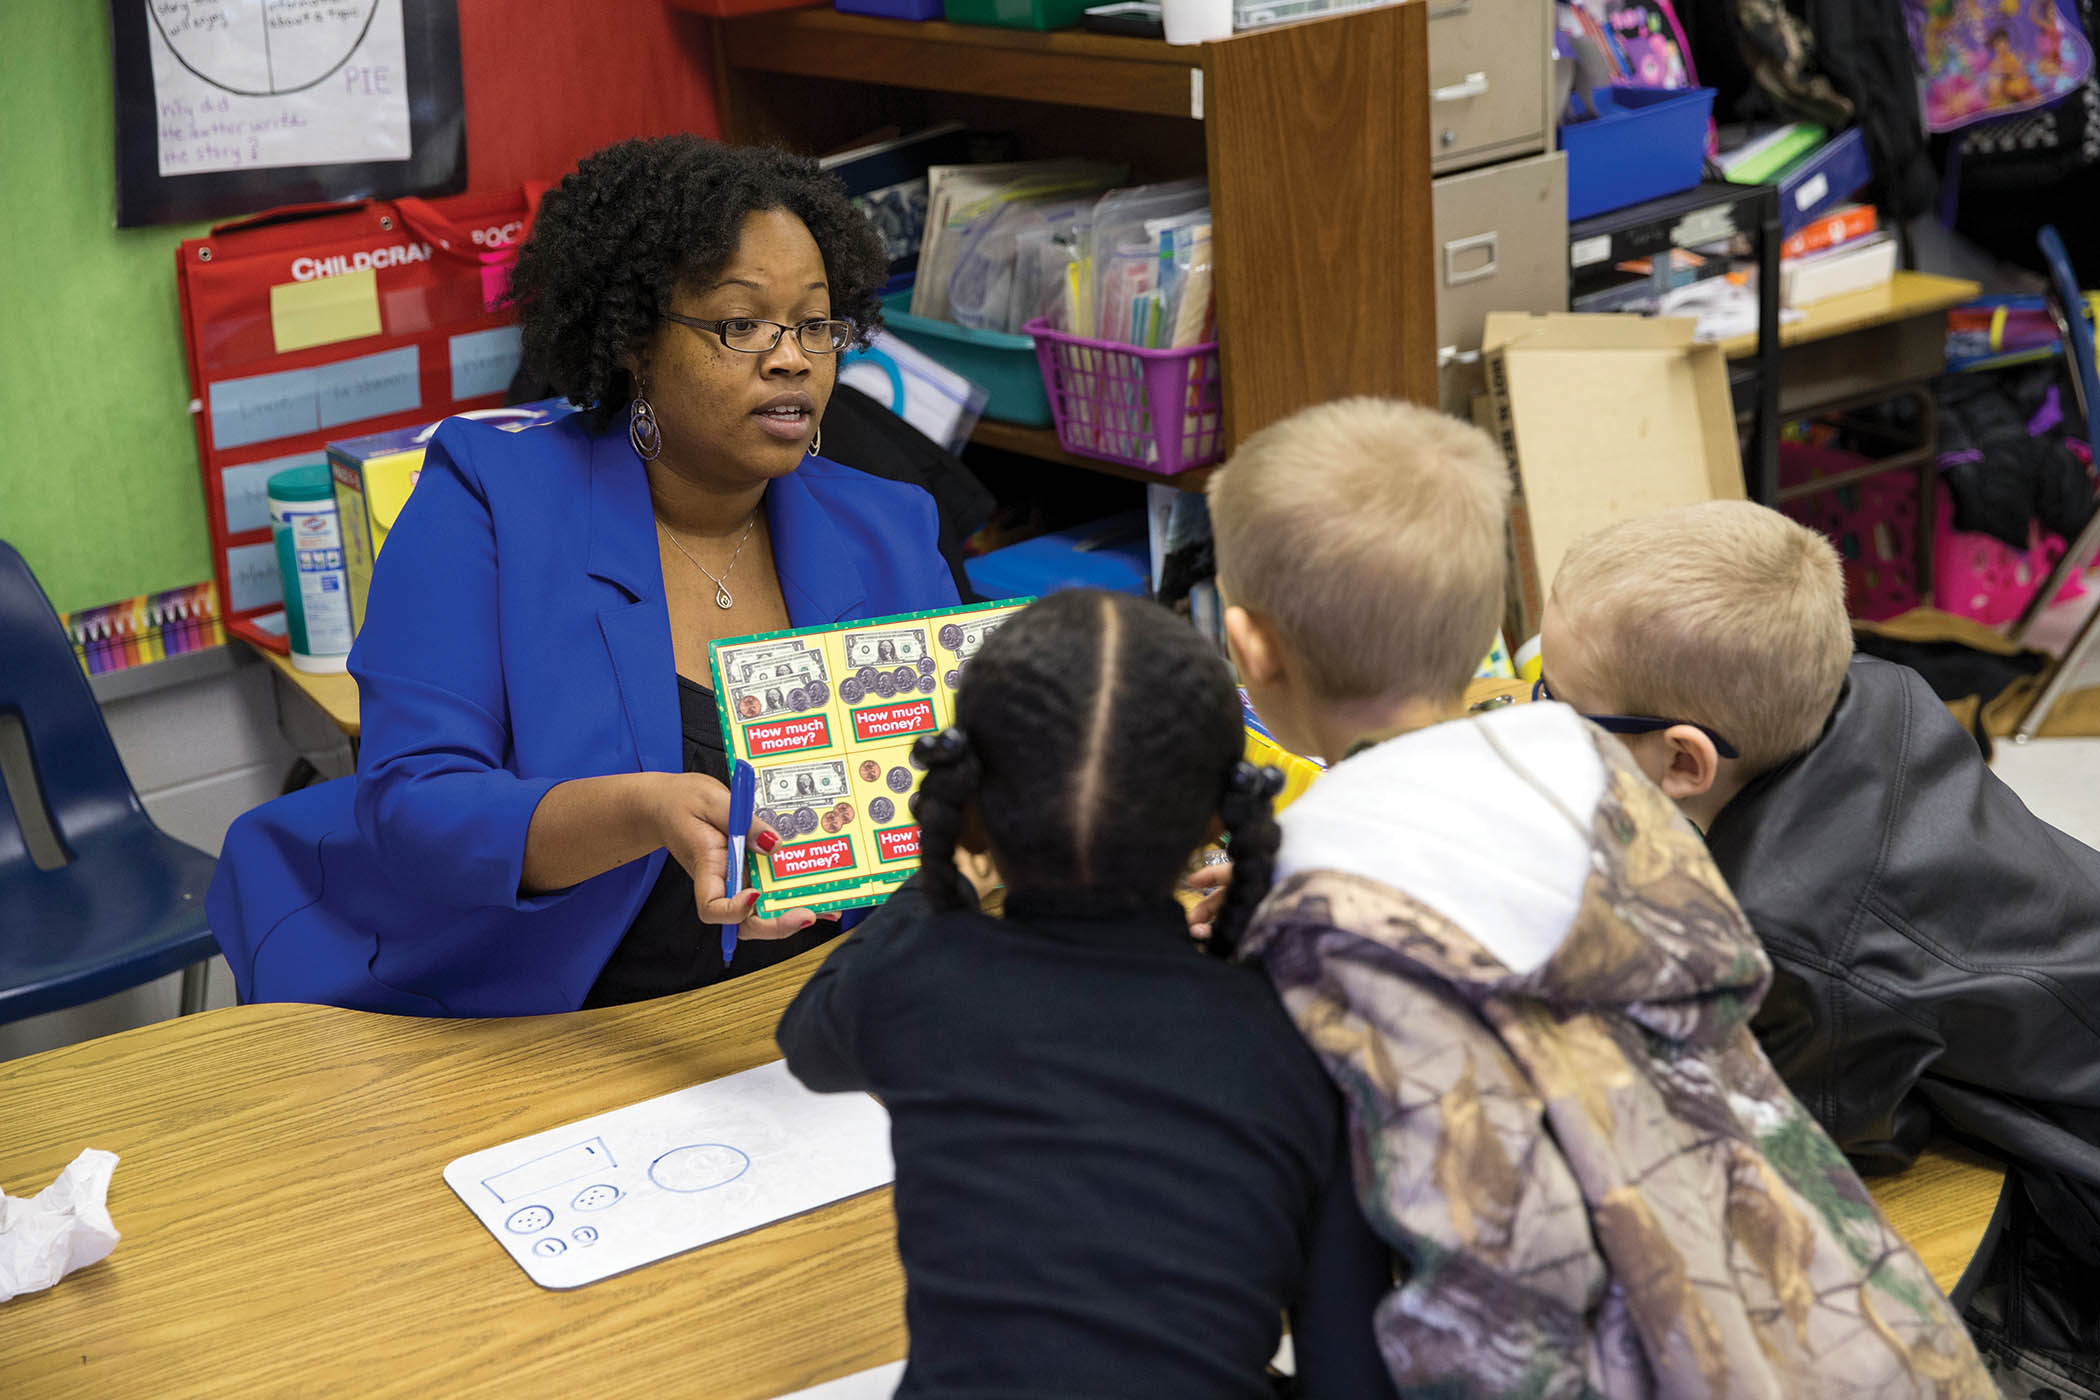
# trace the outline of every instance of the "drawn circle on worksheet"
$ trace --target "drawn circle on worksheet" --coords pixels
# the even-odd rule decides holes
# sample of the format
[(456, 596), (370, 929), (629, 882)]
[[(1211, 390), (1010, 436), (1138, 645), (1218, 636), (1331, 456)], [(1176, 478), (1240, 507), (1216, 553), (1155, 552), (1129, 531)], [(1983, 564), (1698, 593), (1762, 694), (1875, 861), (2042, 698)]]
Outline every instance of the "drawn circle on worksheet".
[(539, 1205), (531, 1205), (514, 1212), (505, 1222), (506, 1228), (514, 1233), (529, 1234), (542, 1230), (552, 1223), (553, 1215), (549, 1208)]
[(680, 1193), (695, 1193), (720, 1187), (738, 1179), (750, 1168), (750, 1158), (739, 1149), (723, 1144), (692, 1144), (672, 1149), (654, 1160), (647, 1171), (651, 1181), (664, 1190)]
[[(269, 27), (270, 6), (205, 6), (146, 4), (146, 9), (161, 39), (179, 64), (200, 80), (234, 95), (261, 97), (297, 93), (316, 86), (340, 70), (364, 42), (379, 8), (379, 0), (331, 0), (325, 5), (310, 3), (282, 24), (273, 33)], [(203, 18), (192, 15), (193, 8), (212, 12)]]

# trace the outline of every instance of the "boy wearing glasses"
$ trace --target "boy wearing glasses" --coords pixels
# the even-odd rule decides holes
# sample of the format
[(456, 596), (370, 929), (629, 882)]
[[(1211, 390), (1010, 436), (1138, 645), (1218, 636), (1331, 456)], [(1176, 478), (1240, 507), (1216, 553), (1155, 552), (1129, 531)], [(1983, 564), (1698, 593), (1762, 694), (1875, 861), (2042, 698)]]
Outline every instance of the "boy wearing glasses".
[(1309, 409), (1249, 437), (1209, 487), (1226, 632), (1245, 687), (1279, 744), (1335, 763), (1282, 817), (1275, 885), (1241, 944), (1265, 966), (1348, 1105), (1359, 1204), (1396, 1257), (1398, 1281), (1374, 1317), (1388, 1371), (1402, 1394), (1987, 1396), (1995, 1394), (1958, 1319), (1836, 1149), (1775, 1075), (1747, 1027), (1771, 969), (1698, 838), (1616, 741), (1561, 704), (1466, 713), (1462, 693), (1501, 616), (1509, 470), (1479, 430), (1418, 406), (1359, 398)]
[(1999, 1248), (1969, 1318), (1991, 1351), (2007, 1332), (2044, 1352), (2086, 1354), (2046, 1366), (2047, 1382), (2067, 1394), (2100, 1394), (2100, 854), (2041, 821), (1986, 766), (1974, 741), (1914, 671), (1853, 652), (1839, 559), (1823, 537), (1763, 506), (1718, 501), (1623, 523), (1578, 541), (1561, 563), (1542, 625), (1543, 691), (1617, 732), (1642, 769), (1707, 833), (1709, 848), (1776, 968), (1774, 983), (1752, 1025), (1786, 1082), (1855, 1162), (1868, 1171), (1905, 1167), (1938, 1129), (1978, 1142), (2012, 1164)]

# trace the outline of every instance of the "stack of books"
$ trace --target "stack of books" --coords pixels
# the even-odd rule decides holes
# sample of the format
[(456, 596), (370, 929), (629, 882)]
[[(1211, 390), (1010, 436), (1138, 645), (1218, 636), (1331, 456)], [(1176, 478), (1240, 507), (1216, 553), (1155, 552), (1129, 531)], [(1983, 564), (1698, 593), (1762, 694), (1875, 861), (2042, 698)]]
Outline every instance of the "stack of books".
[(1836, 209), (1786, 238), (1781, 251), (1781, 302), (1787, 309), (1798, 309), (1826, 299), (1883, 285), (1893, 278), (1897, 262), (1898, 245), (1891, 234), (1879, 228), (1878, 212), (1870, 205), (1852, 204)]

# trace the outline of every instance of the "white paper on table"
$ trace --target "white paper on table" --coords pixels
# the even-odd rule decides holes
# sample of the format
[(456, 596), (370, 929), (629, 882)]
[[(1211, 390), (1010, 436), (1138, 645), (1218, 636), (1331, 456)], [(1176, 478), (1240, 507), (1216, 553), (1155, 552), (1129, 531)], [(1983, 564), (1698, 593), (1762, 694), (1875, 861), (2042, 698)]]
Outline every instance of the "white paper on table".
[(534, 1282), (553, 1290), (578, 1287), (887, 1185), (893, 1178), (887, 1113), (872, 1097), (856, 1093), (820, 1095), (804, 1089), (778, 1061), (461, 1157), (444, 1168), (445, 1181)]
[(872, 1368), (779, 1397), (775, 1400), (891, 1400), (902, 1379), (906, 1363), (901, 1361)]
[(44, 1190), (31, 1200), (0, 1195), (0, 1304), (20, 1294), (47, 1289), (67, 1275), (109, 1256), (120, 1238), (107, 1209), (107, 1193), (118, 1155), (97, 1149), (85, 1149)]

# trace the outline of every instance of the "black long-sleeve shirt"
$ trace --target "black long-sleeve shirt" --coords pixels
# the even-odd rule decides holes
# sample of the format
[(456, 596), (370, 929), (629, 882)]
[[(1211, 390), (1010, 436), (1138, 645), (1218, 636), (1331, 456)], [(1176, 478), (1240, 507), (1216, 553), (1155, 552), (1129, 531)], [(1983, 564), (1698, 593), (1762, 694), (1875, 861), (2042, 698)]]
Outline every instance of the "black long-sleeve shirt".
[(817, 1091), (868, 1090), (884, 1100), (892, 1119), (899, 1248), (906, 1272), (911, 1355), (900, 1396), (1065, 1397), (1226, 1400), (1274, 1395), (1264, 1371), (1290, 1308), (1302, 1393), (1312, 1397), (1392, 1394), (1372, 1338), (1371, 1311), (1391, 1283), (1390, 1260), (1355, 1207), (1335, 1091), (1258, 970), (1223, 963), (1196, 950), (1173, 903), (1110, 915), (1014, 899), (1003, 921), (968, 912), (931, 916), (917, 887), (909, 885), (844, 941), (785, 1013), (778, 1038), (792, 1072)]

